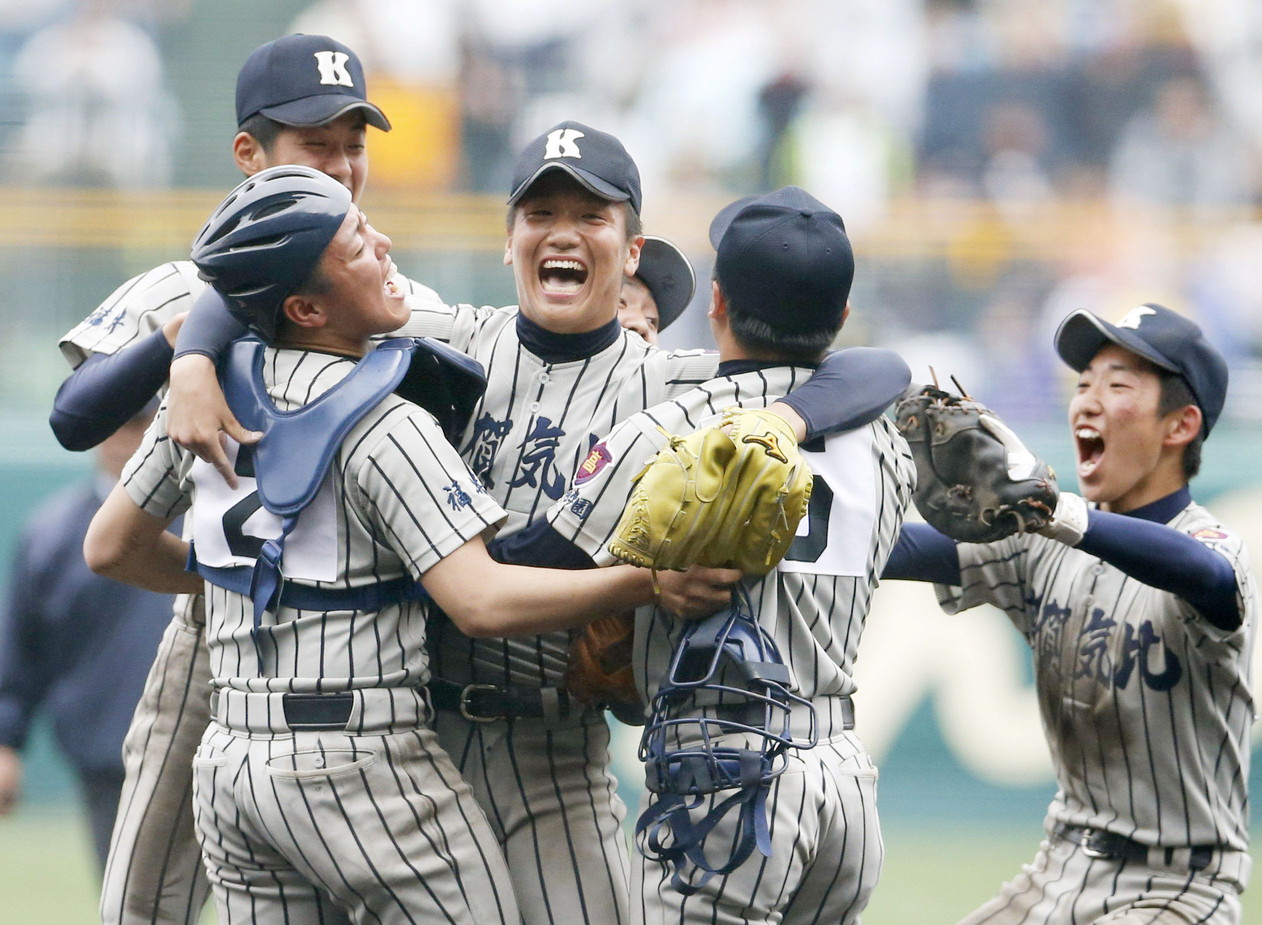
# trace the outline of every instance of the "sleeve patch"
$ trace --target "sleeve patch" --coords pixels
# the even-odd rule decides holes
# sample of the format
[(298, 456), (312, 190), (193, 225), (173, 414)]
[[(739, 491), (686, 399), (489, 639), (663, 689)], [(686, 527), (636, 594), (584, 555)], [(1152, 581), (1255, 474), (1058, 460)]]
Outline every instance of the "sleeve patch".
[(574, 485), (581, 485), (591, 480), (613, 461), (613, 455), (603, 441), (593, 446), (592, 450), (586, 458), (579, 466), (574, 479)]
[(1213, 528), (1202, 528), (1190, 534), (1192, 538), (1211, 548), (1214, 548), (1224, 541), (1229, 539), (1230, 535), (1224, 531)]

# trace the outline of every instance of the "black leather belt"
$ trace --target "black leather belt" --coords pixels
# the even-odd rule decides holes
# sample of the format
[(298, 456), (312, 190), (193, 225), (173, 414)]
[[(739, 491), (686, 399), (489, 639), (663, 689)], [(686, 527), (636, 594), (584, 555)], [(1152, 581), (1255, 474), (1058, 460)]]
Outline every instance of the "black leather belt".
[(313, 729), (333, 729), (344, 728), (350, 720), (354, 702), (354, 695), (349, 692), (327, 694), (308, 693), (285, 693), (282, 698), (283, 708), (286, 724), (292, 728)]
[(580, 706), (572, 701), (564, 689), (551, 687), (533, 688), (502, 688), (495, 685), (474, 683), (462, 685), (434, 679), (427, 685), (434, 708), (459, 712), (465, 719), (476, 722), (490, 722), (520, 718), (543, 718), (549, 716), (567, 716), (573, 706)]
[[(1150, 863), (1150, 847), (1121, 835), (1107, 831), (1059, 823), (1055, 828), (1054, 835), (1079, 846), (1089, 858), (1125, 860)], [(1191, 871), (1203, 870), (1211, 864), (1215, 846), (1194, 846), (1190, 848), (1157, 848), (1164, 853), (1166, 866), (1174, 866), (1176, 854), (1183, 853), (1187, 855), (1187, 868)]]

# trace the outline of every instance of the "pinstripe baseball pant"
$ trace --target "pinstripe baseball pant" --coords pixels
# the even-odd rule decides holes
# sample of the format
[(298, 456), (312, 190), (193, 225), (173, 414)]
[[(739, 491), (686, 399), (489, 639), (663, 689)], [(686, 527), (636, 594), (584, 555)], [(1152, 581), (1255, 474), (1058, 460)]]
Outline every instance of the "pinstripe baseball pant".
[(191, 760), (209, 720), (210, 672), (204, 634), (204, 599), (199, 595), (178, 598), (176, 614), (164, 634), (123, 745), (125, 778), (111, 839), (100, 904), (102, 925), (195, 925), (210, 891), (193, 826)]
[(415, 688), (354, 690), (354, 706), (343, 728), (291, 729), (286, 719), (285, 695), (219, 691), (215, 715), (194, 760), (195, 818), (221, 925), (247, 922), (268, 925), (327, 925), (340, 922), (411, 923), (449, 922), (464, 925), (517, 925), (520, 919), (506, 866), (496, 839), (469, 789), (425, 722), (429, 708)]
[(1242, 912), (1237, 885), (1241, 876), (1247, 879), (1248, 857), (1236, 851), (1218, 857), (1210, 868), (1194, 873), (1185, 869), (1160, 869), (1141, 862), (1090, 856), (1082, 847), (1062, 838), (1045, 839), (1032, 863), (1023, 867), (1022, 873), (1004, 885), (998, 895), (961, 921), (959, 925), (1110, 925), (1186, 925), (1193, 922), (1208, 925), (1239, 925)]
[(449, 710), (438, 710), (435, 724), (440, 740), (472, 787), (498, 836), (513, 877), (513, 885), (526, 925), (626, 925), (629, 912), (629, 851), (623, 824), (627, 812), (616, 791), (617, 783), (609, 768), (609, 729), (602, 710), (587, 709), (567, 718), (472, 722)]
[[(790, 750), (788, 768), (772, 782), (767, 807), (773, 856), (766, 858), (756, 850), (728, 876), (713, 876), (694, 896), (682, 896), (672, 885), (669, 867), (638, 855), (633, 870), (633, 894), (639, 902), (636, 919), (650, 925), (750, 925), (760, 923), (857, 923), (877, 884), (884, 856), (876, 803), (878, 770), (854, 732), (838, 732), (809, 750)], [(708, 850), (736, 843), (737, 813), (727, 814), (705, 839)], [(818, 701), (822, 728), (828, 729), (832, 721), (824, 704)], [(709, 804), (721, 802), (730, 792), (712, 795)], [(641, 800), (641, 812), (647, 807), (647, 790)]]

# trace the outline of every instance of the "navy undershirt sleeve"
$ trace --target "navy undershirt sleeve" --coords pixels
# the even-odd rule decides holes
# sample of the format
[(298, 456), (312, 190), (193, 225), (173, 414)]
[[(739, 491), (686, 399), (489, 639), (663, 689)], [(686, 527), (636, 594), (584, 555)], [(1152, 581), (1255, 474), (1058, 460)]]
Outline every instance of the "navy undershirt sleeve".
[(217, 365), (228, 345), (238, 338), (248, 333), (247, 329), (230, 314), (222, 297), (216, 290), (208, 286), (195, 302), (176, 337), (174, 358), (197, 352), (207, 356)]
[(1179, 596), (1196, 608), (1209, 622), (1222, 629), (1233, 630), (1240, 625), (1235, 571), (1227, 558), (1180, 531), (1139, 518), (1090, 509), (1088, 513), (1088, 528), (1078, 548), (1107, 562), (1142, 583)]
[(958, 555), (955, 542), (926, 523), (905, 523), (882, 573), (881, 580), (894, 579), (926, 581), (957, 586), (961, 583)]
[(492, 559), (508, 564), (567, 569), (588, 569), (597, 567), (593, 559), (573, 543), (563, 538), (547, 521), (537, 520), (507, 537), (497, 537), (487, 546)]
[(113, 354), (95, 354), (87, 358), (59, 387), (48, 421), (59, 443), (68, 450), (81, 451), (95, 447), (133, 417), (141, 412), (166, 381), (173, 351), (161, 329)]
[(903, 358), (893, 351), (867, 347), (852, 347), (827, 354), (811, 378), (780, 400), (794, 409), (807, 424), (807, 440), (858, 427), (876, 420), (892, 402), (904, 393), (910, 382), (910, 370)]

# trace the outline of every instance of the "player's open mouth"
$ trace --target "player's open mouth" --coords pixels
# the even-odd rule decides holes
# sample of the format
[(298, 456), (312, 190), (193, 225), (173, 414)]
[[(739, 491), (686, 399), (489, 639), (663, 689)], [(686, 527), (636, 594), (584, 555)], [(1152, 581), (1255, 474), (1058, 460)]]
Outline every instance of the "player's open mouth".
[(1105, 443), (1099, 432), (1094, 428), (1086, 426), (1079, 426), (1074, 430), (1074, 434), (1078, 460), (1078, 473), (1080, 477), (1086, 477), (1093, 473), (1098, 466), (1105, 449)]
[(588, 277), (587, 267), (579, 260), (562, 258), (550, 258), (544, 260), (540, 266), (539, 279), (543, 290), (547, 293), (566, 295), (578, 292)]

